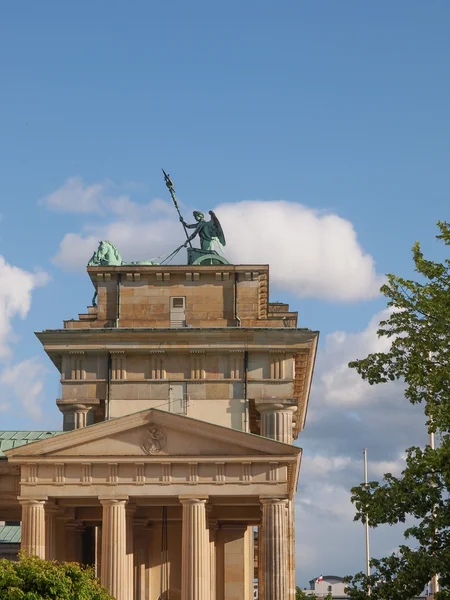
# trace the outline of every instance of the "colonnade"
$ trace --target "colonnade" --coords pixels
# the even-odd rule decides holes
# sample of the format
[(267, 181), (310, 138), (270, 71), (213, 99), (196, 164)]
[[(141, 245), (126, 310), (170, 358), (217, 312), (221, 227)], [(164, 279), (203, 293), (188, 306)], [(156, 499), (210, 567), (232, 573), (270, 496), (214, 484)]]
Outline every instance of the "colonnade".
[[(145, 572), (148, 568), (148, 553), (143, 544), (143, 533), (146, 519), (137, 520), (133, 519), (134, 505), (128, 504), (128, 497), (99, 498), (102, 508), (101, 547), (96, 558), (101, 560), (96, 570), (102, 583), (117, 600), (144, 600), (146, 596)], [(216, 547), (217, 521), (208, 519), (208, 497), (179, 496), (182, 509), (181, 582), (181, 600), (215, 600), (226, 599), (227, 594), (216, 589), (217, 573)], [(291, 503), (284, 498), (260, 498), (262, 514), (259, 538), (259, 600), (290, 600), (295, 597), (295, 579), (292, 586), (293, 557), (292, 516)], [(30, 554), (49, 559), (56, 558), (58, 528), (56, 524), (57, 507), (46, 500), (19, 498), (22, 508), (22, 549)], [(73, 547), (66, 547), (66, 560), (77, 560), (77, 523), (73, 521), (73, 535), (68, 537)], [(226, 564), (223, 568), (225, 579), (227, 575)], [(65, 526), (70, 526), (71, 522), (66, 521)], [(252, 571), (250, 584), (254, 581)]]

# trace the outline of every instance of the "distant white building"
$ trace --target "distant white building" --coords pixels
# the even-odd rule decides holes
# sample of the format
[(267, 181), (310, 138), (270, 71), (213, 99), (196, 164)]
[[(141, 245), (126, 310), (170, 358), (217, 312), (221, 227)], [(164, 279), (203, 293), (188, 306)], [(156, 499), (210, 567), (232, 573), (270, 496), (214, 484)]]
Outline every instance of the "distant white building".
[(305, 593), (312, 596), (314, 594), (319, 598), (325, 597), (331, 593), (332, 597), (337, 600), (348, 598), (348, 596), (345, 592), (346, 585), (343, 577), (331, 575), (322, 575), (309, 581), (310, 586), (310, 590), (305, 590)]
[[(303, 590), (309, 597), (314, 595), (318, 598), (326, 598), (330, 592), (333, 599), (334, 600), (348, 599), (349, 597), (345, 592), (346, 585), (343, 577), (328, 575), (322, 575), (309, 581), (310, 589)], [(411, 600), (427, 600), (429, 592), (426, 588), (421, 595)]]

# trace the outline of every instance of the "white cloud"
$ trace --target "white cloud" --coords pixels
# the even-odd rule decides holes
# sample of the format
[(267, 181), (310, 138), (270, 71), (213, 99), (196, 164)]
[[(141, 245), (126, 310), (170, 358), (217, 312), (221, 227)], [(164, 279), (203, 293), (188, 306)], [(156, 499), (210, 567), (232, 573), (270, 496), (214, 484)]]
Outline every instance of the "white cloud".
[[(403, 386), (400, 382), (370, 386), (362, 380), (358, 374), (347, 366), (350, 360), (366, 357), (369, 353), (389, 350), (389, 341), (377, 338), (378, 322), (390, 314), (386, 309), (373, 316), (366, 328), (356, 332), (334, 332), (325, 338), (323, 346), (319, 349), (311, 398), (305, 430), (299, 436), (299, 445), (304, 448), (296, 505), (297, 509), (297, 582), (303, 586), (311, 579), (321, 573), (345, 575), (364, 569), (364, 529), (361, 523), (353, 521), (355, 510), (350, 501), (350, 489), (363, 482), (363, 447), (368, 449), (368, 480), (380, 480), (387, 471), (399, 476), (405, 465), (405, 449), (413, 445), (424, 445), (428, 441), (422, 407), (410, 405), (403, 395)], [(403, 526), (391, 527), (385, 526), (370, 532), (372, 556), (385, 556), (402, 541)]]
[[(324, 346), (319, 353), (318, 365), (321, 371), (315, 373), (315, 383), (319, 390), (322, 401), (326, 404), (350, 408), (358, 407), (361, 403), (370, 402), (375, 396), (380, 394), (380, 389), (388, 389), (378, 386), (371, 386), (360, 377), (356, 370), (348, 368), (348, 363), (353, 360), (364, 357), (371, 353), (388, 351), (392, 340), (377, 337), (377, 332), (380, 321), (388, 318), (391, 310), (385, 309), (374, 316), (364, 330), (356, 333), (348, 333), (341, 331), (334, 332), (326, 337)], [(389, 388), (390, 392), (396, 385), (400, 392), (402, 385), (398, 383)]]
[[(0, 373), (0, 382), (4, 387), (3, 394), (18, 399), (27, 416), (37, 421), (41, 419), (42, 415), (43, 387), (43, 374), (45, 370), (38, 358), (31, 358), (5, 367)], [(12, 407), (13, 401), (7, 403), (8, 408)]]
[(39, 271), (32, 273), (15, 266), (9, 264), (5, 261), (4, 257), (0, 256), (0, 358), (6, 358), (10, 353), (9, 343), (12, 330), (11, 323), (13, 318), (17, 316), (24, 319), (28, 313), (31, 303), (31, 296), (32, 292), (35, 288), (45, 284), (49, 280), (46, 273)]
[(0, 412), (8, 412), (17, 402), (21, 404), (27, 415), (33, 418), (39, 418), (40, 414), (39, 403), (41, 398), (43, 370), (35, 359), (30, 359), (17, 363), (12, 362), (11, 344), (14, 340), (12, 324), (15, 317), (25, 319), (31, 306), (32, 292), (38, 287), (44, 285), (49, 280), (46, 273), (39, 271), (32, 273), (7, 263), (4, 258), (0, 255), (0, 359), (3, 363), (0, 372), (0, 384), (2, 384), (2, 400), (0, 406)]
[(271, 282), (281, 289), (290, 291), (301, 297), (317, 297), (341, 301), (349, 301), (375, 297), (383, 280), (376, 272), (373, 258), (362, 250), (351, 222), (334, 214), (322, 213), (301, 204), (283, 201), (245, 201), (233, 204), (223, 204), (217, 207), (217, 212), (224, 225), (227, 238), (227, 257), (236, 263), (269, 263), (271, 267)]
[(40, 203), (53, 210), (62, 212), (79, 213), (97, 213), (101, 212), (101, 206), (105, 197), (107, 184), (105, 183), (98, 183), (90, 185), (86, 185), (80, 177), (69, 177), (62, 186), (46, 197), (41, 199)]
[[(269, 263), (271, 267), (271, 283), (280, 291), (288, 291), (300, 297), (311, 297), (342, 301), (352, 301), (375, 297), (384, 278), (377, 274), (373, 258), (362, 250), (351, 222), (334, 214), (321, 212), (297, 203), (282, 201), (243, 201), (236, 203), (224, 203), (214, 209), (222, 223), (227, 238), (226, 257), (231, 263)], [(114, 218), (98, 223), (86, 223), (81, 231), (66, 233), (53, 261), (62, 268), (72, 270), (84, 267), (101, 239), (109, 239), (118, 247), (124, 260), (145, 260), (167, 255), (186, 240), (172, 205), (159, 199), (143, 205), (134, 203), (126, 196), (110, 197), (107, 193), (111, 183), (86, 185), (78, 178), (70, 178), (61, 188), (48, 196), (43, 202), (48, 208), (81, 213), (111, 214)]]

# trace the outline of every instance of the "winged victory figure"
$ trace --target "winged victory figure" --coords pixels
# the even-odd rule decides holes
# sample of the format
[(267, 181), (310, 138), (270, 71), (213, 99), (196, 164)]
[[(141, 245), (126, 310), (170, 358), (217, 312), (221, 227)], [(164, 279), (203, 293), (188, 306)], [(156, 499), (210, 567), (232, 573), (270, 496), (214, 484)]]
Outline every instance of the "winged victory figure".
[(194, 229), (194, 232), (189, 236), (184, 245), (185, 246), (198, 235), (200, 239), (201, 250), (206, 251), (214, 251), (214, 245), (217, 244), (221, 247), (226, 245), (225, 237), (220, 223), (217, 217), (213, 211), (209, 211), (211, 219), (207, 222), (203, 213), (199, 211), (195, 211), (192, 213), (197, 223), (191, 224), (187, 224), (180, 216), (180, 220), (187, 229)]

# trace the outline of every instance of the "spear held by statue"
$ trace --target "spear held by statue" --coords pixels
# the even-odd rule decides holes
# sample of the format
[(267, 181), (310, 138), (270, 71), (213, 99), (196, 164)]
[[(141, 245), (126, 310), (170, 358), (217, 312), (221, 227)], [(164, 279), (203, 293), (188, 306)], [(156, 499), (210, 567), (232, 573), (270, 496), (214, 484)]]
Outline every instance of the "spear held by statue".
[(165, 183), (169, 191), (176, 209), (178, 213), (181, 223), (182, 222), (185, 233), (190, 247), (192, 248), (192, 246), (186, 226), (183, 218), (181, 214), (176, 196), (174, 186), (171, 180), (169, 175), (162, 168), (163, 176), (164, 174)]

